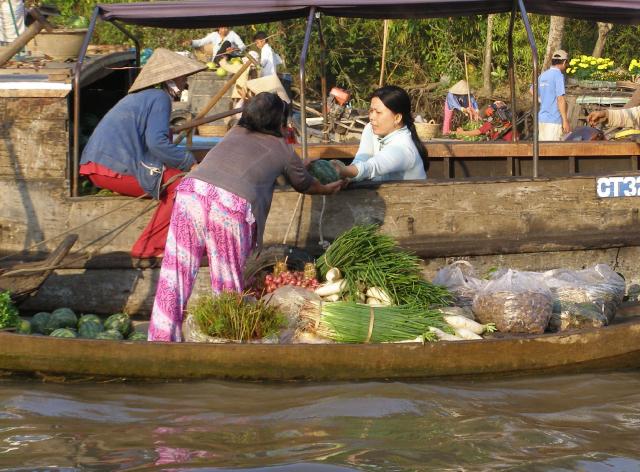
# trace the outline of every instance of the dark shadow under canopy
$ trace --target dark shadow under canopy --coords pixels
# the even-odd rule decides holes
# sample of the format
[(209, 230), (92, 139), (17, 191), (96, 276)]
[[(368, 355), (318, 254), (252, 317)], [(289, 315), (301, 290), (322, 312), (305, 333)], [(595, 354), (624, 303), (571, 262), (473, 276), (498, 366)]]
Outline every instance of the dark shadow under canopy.
[[(511, 0), (404, 0), (397, 1), (381, 0), (248, 0), (235, 3), (224, 0), (185, 0), (181, 1), (164, 1), (98, 5), (100, 17), (106, 21), (119, 20), (123, 23), (166, 28), (200, 28), (261, 23), (306, 17), (313, 6), (317, 11), (330, 16), (377, 19), (418, 18), (482, 15), (492, 13), (503, 13), (511, 11), (513, 4)], [(525, 9), (530, 13), (563, 16), (586, 20), (630, 24), (640, 24), (640, 0), (524, 0)]]

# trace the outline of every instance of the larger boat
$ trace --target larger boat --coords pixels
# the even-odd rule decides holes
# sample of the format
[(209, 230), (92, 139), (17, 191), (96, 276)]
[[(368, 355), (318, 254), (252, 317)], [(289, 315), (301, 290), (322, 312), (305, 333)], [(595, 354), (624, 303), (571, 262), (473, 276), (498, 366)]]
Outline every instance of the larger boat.
[[(532, 270), (557, 267), (578, 268), (598, 262), (608, 263), (634, 283), (640, 278), (636, 262), (640, 245), (637, 229), (640, 174), (638, 163), (640, 144), (629, 142), (538, 143), (534, 142), (489, 143), (426, 142), (431, 162), (428, 181), (356, 185), (333, 197), (302, 197), (287, 187), (277, 188), (266, 228), (265, 245), (288, 244), (318, 255), (326, 243), (356, 223), (379, 222), (383, 231), (424, 258), (427, 277), (453, 258), (466, 257), (482, 270), (499, 265)], [(77, 252), (65, 260), (34, 297), (24, 302), (24, 310), (48, 310), (64, 305), (80, 312), (149, 314), (158, 269), (135, 269), (126, 253), (145, 224), (149, 201), (117, 196), (81, 196), (77, 168), (82, 138), (82, 117), (95, 108), (110, 106), (127, 87), (130, 68), (109, 84), (121, 83), (113, 93), (97, 96), (87, 68), (93, 63), (85, 55), (97, 21), (111, 22), (126, 31), (126, 24), (165, 27), (208, 27), (307, 17), (308, 33), (318, 21), (317, 14), (374, 18), (395, 18), (468, 15), (511, 12), (512, 25), (519, 12), (529, 32), (525, 8), (532, 12), (628, 23), (640, 23), (640, 6), (635, 2), (611, 2), (606, 10), (588, 1), (412, 1), (401, 4), (369, 0), (345, 2), (319, 0), (303, 2), (263, 2), (233, 5), (217, 0), (98, 5), (78, 60), (63, 78), (48, 77), (46, 81), (67, 84), (63, 91), (2, 89), (0, 99), (4, 135), (0, 149), (0, 178), (4, 195), (0, 204), (0, 252), (29, 259), (55, 247), (66, 233), (78, 233)], [(355, 155), (355, 145), (309, 144), (304, 133), (300, 155), (345, 158)], [(208, 275), (204, 267), (197, 283), (197, 290), (207, 291)], [(306, 58), (310, 34), (306, 37), (302, 57)], [(304, 84), (304, 61), (299, 72)], [(0, 74), (15, 74), (5, 68)]]

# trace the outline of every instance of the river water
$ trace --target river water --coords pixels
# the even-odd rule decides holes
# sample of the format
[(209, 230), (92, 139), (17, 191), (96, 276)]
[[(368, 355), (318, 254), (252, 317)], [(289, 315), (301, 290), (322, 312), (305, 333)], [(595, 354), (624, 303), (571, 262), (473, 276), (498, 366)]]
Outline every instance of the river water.
[(76, 471), (226, 470), (311, 471), (515, 470), (520, 471), (640, 471), (640, 371), (598, 374), (475, 381), (466, 380), (426, 382), (300, 383), (273, 384), (216, 382), (164, 383), (52, 383), (11, 377), (0, 380), (0, 471), (47, 470)]

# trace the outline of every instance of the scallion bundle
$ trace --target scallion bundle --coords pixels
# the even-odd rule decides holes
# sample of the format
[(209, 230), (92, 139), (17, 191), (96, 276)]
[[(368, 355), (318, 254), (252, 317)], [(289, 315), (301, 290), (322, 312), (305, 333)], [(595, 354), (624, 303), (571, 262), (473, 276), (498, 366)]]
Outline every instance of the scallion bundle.
[(301, 318), (306, 325), (304, 330), (338, 342), (349, 343), (371, 343), (390, 342), (411, 340), (421, 336), (426, 340), (435, 340), (437, 336), (428, 330), (431, 326), (451, 332), (451, 328), (443, 321), (441, 313), (435, 310), (421, 309), (414, 305), (374, 307), (367, 305), (351, 302), (336, 302), (328, 303), (306, 302), (301, 311)]
[(330, 268), (337, 267), (342, 271), (347, 285), (348, 299), (356, 302), (362, 287), (378, 287), (388, 293), (394, 305), (416, 305), (420, 307), (428, 307), (445, 306), (451, 302), (452, 296), (448, 290), (424, 280), (421, 273), (420, 260), (417, 256), (399, 248), (391, 237), (379, 233), (377, 225), (355, 226), (338, 237), (317, 261), (317, 266), (323, 279)]

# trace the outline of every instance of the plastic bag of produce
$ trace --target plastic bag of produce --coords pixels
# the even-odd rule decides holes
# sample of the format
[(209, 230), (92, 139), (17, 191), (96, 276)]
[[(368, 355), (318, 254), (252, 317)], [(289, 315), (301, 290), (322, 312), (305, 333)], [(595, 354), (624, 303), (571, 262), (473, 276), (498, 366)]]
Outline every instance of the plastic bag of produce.
[(599, 264), (594, 267), (578, 271), (566, 270), (552, 270), (544, 273), (547, 284), (551, 289), (554, 297), (554, 311), (550, 325), (551, 330), (558, 331), (587, 327), (600, 327), (608, 325), (613, 319), (618, 308), (622, 302), (625, 290), (625, 280), (605, 264)]
[(443, 286), (453, 293), (456, 298), (454, 304), (461, 307), (471, 306), (474, 298), (477, 292), (484, 287), (487, 282), (476, 277), (475, 269), (469, 261), (462, 260), (458, 260), (444, 267), (438, 271), (432, 282), (435, 285)]
[(296, 342), (300, 328), (300, 312), (305, 302), (310, 301), (320, 302), (321, 298), (313, 292), (297, 286), (288, 285), (277, 289), (263, 298), (265, 299), (268, 306), (275, 306), (288, 320), (287, 327), (281, 331), (279, 338), (279, 342), (283, 344)]
[(545, 283), (541, 274), (522, 272), (508, 269), (502, 276), (488, 282), (475, 296), (472, 308), (477, 320), (483, 324), (494, 323), (497, 329), (501, 332), (532, 334), (541, 334), (545, 331), (552, 314), (553, 300), (551, 292)]
[(231, 343), (231, 340), (222, 338), (209, 336), (202, 331), (199, 326), (193, 315), (188, 314), (182, 325), (183, 337), (185, 342), (214, 343)]

